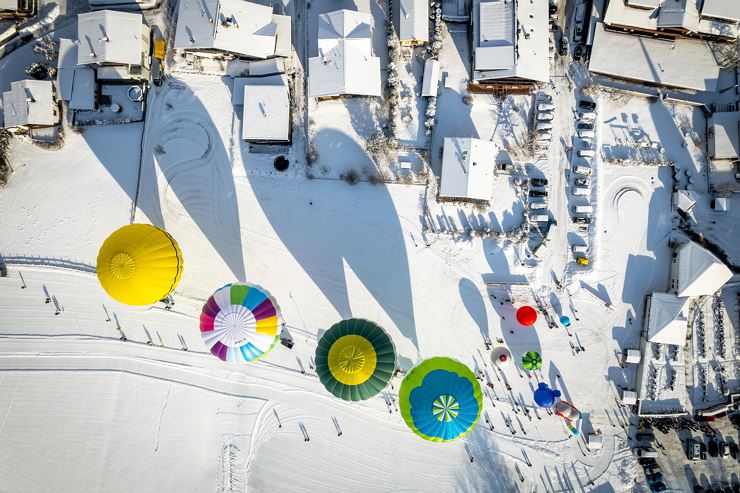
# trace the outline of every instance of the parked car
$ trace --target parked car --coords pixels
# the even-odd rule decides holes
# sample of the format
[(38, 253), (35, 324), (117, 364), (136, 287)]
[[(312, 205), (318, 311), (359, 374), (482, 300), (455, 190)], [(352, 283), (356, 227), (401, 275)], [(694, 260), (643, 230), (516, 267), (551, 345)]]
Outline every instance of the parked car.
[(583, 60), (584, 50), (583, 45), (579, 44), (574, 48), (573, 52), (573, 56), (574, 60), (579, 61)]
[(687, 457), (689, 460), (696, 461), (700, 460), (701, 456), (701, 447), (699, 443), (692, 439), (687, 440)]
[(554, 119), (554, 116), (552, 112), (538, 112), (536, 118), (539, 121), (550, 121)]
[(573, 38), (574, 43), (578, 43), (582, 40), (583, 36), (583, 28), (582, 24), (577, 24), (574, 31), (574, 40)]
[(730, 454), (733, 459), (737, 459), (739, 454), (737, 453), (740, 451), (740, 447), (735, 443), (734, 442), (729, 444), (729, 450)]
[(505, 163), (499, 163), (498, 162), (497, 167), (500, 171), (507, 172), (512, 172), (516, 169), (513, 163), (509, 163), (503, 162)]
[(578, 137), (582, 139), (589, 139), (591, 140), (595, 138), (595, 132), (592, 130), (578, 130), (577, 133)]
[(577, 177), (574, 179), (574, 183), (576, 186), (580, 186), (585, 187), (590, 185), (590, 181), (589, 178), (585, 177)]
[(579, 100), (578, 107), (581, 109), (593, 112), (596, 109), (597, 105), (595, 102), (585, 99)]
[(595, 151), (592, 149), (582, 149), (577, 151), (577, 154), (579, 157), (590, 158), (594, 157)]
[(552, 103), (538, 103), (537, 106), (537, 110), (541, 112), (552, 111), (556, 108), (555, 107)]
[(558, 47), (558, 51), (559, 55), (564, 57), (567, 56), (568, 52), (568, 41), (566, 37), (565, 36), (561, 36)]
[(548, 141), (548, 142), (552, 140), (552, 134), (549, 130), (547, 131), (539, 131), (536, 137), (536, 140), (541, 141)]
[(549, 194), (545, 191), (535, 190), (530, 190), (529, 192), (529, 196), (532, 197), (547, 197), (548, 195)]
[(572, 248), (572, 252), (575, 254), (586, 254), (588, 251), (588, 246), (586, 245), (573, 245)]
[(663, 482), (659, 482), (651, 485), (650, 484), (650, 488), (651, 492), (658, 493), (666, 491), (667, 487), (666, 486)]
[(719, 455), (722, 457), (728, 457), (730, 454), (729, 448), (729, 444), (725, 441), (721, 441), (720, 444), (719, 451)]
[[(581, 214), (591, 214), (593, 211), (593, 207), (589, 205), (575, 205), (572, 209), (574, 213)], [(637, 437), (637, 441), (644, 440), (645, 439)], [(651, 438), (646, 439), (648, 440), (652, 440), (652, 435), (647, 435)], [(645, 435), (643, 434), (638, 434), (638, 436), (641, 435)]]
[(594, 122), (580, 121), (576, 123), (577, 130), (590, 130), (594, 129)]
[(550, 219), (548, 214), (530, 214), (529, 219), (532, 222), (549, 222), (549, 218)]
[(593, 172), (589, 166), (581, 165), (575, 165), (572, 167), (572, 171), (577, 174), (584, 175), (589, 175)]
[(593, 112), (587, 111), (579, 111), (577, 114), (577, 118), (580, 120), (591, 121), (595, 121), (597, 115)]
[(591, 220), (591, 218), (589, 217), (573, 217), (572, 220), (574, 223), (585, 224), (590, 224)]
[(552, 123), (548, 121), (549, 122), (540, 122), (536, 124), (535, 129), (538, 131), (547, 131), (552, 129), (553, 128), (553, 124)]
[(591, 191), (590, 188), (586, 187), (573, 187), (572, 190), (572, 194), (575, 196), (586, 196), (590, 195)]
[(648, 482), (649, 483), (653, 483), (662, 482), (664, 478), (663, 479), (663, 474), (659, 472), (655, 473), (649, 474), (646, 474), (646, 478)]
[(589, 261), (588, 258), (580, 256), (578, 257), (576, 257), (576, 263), (580, 265), (587, 266), (589, 265)]
[(649, 466), (657, 465), (657, 461), (653, 458), (641, 458), (637, 460), (639, 464), (644, 467)]
[(548, 184), (548, 180), (544, 178), (533, 178), (529, 181), (531, 186), (539, 187), (543, 187), (547, 185)]
[(718, 455), (719, 450), (719, 446), (716, 440), (712, 439), (710, 439), (707, 445), (708, 452), (710, 457), (717, 457)]
[(643, 466), (643, 470), (645, 474), (654, 474), (658, 472), (660, 472), (660, 467), (656, 462), (656, 464), (649, 466)]
[(548, 206), (546, 202), (530, 202), (529, 205), (530, 210), (538, 210), (547, 209)]

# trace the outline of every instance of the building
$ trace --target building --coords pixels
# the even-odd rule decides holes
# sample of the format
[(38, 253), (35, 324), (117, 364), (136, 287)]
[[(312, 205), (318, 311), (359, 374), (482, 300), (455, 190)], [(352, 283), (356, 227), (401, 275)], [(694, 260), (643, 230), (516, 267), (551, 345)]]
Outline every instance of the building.
[(696, 243), (691, 241), (680, 246), (674, 254), (671, 276), (671, 287), (678, 297), (703, 296), (715, 294), (733, 275), (729, 268), (713, 254)]
[(421, 97), (437, 97), (440, 77), (440, 63), (438, 60), (430, 58), (425, 61)]
[(490, 201), (492, 196), (492, 187), (495, 156), (497, 151), (496, 145), (492, 142), (471, 138), (444, 138), (441, 180), (439, 195), (440, 199), (459, 199), (483, 201)]
[(421, 45), (429, 41), (429, 0), (395, 0), (393, 14), (395, 27), (401, 46), (414, 46)]
[(97, 80), (123, 81), (136, 80), (148, 80), (150, 69), (150, 43), (151, 37), (150, 28), (143, 23), (142, 14), (103, 10), (78, 15), (78, 30), (77, 65), (86, 65), (95, 69)]
[(35, 128), (40, 128), (53, 126), (59, 123), (60, 117), (55, 98), (55, 93), (52, 81), (23, 80), (11, 82), (11, 90), (2, 93), (2, 104), (3, 128), (15, 132), (23, 132)]
[(519, 84), (545, 83), (549, 81), (549, 45), (548, 2), (533, 2), (526, 0), (473, 0), (472, 17), (474, 36), (473, 40), (474, 58), (472, 80), (478, 83)]
[(691, 190), (679, 190), (672, 193), (672, 204), (678, 209), (684, 212), (688, 213), (696, 204), (699, 199), (699, 193), (695, 191)]
[(380, 62), (378, 57), (373, 56), (372, 51), (371, 31), (372, 19), (371, 14), (345, 10), (336, 11), (319, 15), (318, 30), (318, 56), (309, 58), (309, 69), (308, 92), (310, 97), (330, 97), (346, 95), (371, 96), (381, 96)]
[(707, 143), (709, 156), (713, 159), (738, 159), (740, 156), (740, 111), (732, 111), (730, 112), (719, 112), (712, 114), (707, 123), (708, 127)]
[(11, 18), (28, 17), (34, 15), (36, 12), (36, 0), (0, 0), (0, 19), (5, 18)]
[(638, 36), (623, 32), (606, 30), (604, 24), (598, 23), (595, 27), (589, 65), (590, 72), (633, 82), (654, 86), (684, 90), (716, 92), (720, 68), (707, 42), (693, 39), (677, 39), (671, 40)]
[(183, 50), (215, 53), (253, 59), (264, 59), (278, 56), (289, 57), (292, 49), (291, 34), (291, 20), (289, 16), (273, 14), (272, 7), (240, 0), (181, 0), (179, 6), (174, 48)]
[(283, 74), (261, 77), (235, 78), (232, 96), (232, 101), (235, 106), (242, 106), (242, 137), (245, 141), (261, 143), (285, 143), (290, 141), (290, 105), (287, 79)]
[(667, 344), (671, 344), (682, 347), (685, 345), (688, 325), (688, 298), (679, 298), (675, 294), (665, 293), (653, 293), (648, 308), (648, 341), (654, 343)]

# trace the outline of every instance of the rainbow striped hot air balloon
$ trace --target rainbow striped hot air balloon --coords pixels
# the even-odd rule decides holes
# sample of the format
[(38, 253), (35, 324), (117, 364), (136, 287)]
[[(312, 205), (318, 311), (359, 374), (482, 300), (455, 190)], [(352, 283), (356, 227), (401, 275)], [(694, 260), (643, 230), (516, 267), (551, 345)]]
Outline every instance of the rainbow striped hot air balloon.
[(283, 323), (277, 303), (264, 289), (252, 285), (241, 283), (233, 283), (218, 289), (207, 301), (203, 307), (200, 319), (200, 328), (202, 339), (211, 352), (223, 361), (242, 364), (259, 359), (272, 349), (279, 339)]
[(444, 357), (434, 357), (424, 361), (412, 369), (403, 380), (399, 392), (401, 413), (404, 420), (414, 433), (427, 440), (439, 442), (446, 442), (461, 438), (474, 427), (480, 416), (482, 408), (482, 393), (480, 385), (472, 371), (465, 365), (455, 360)]
[(183, 269), (183, 258), (177, 242), (164, 230), (148, 224), (130, 224), (115, 231), (106, 239), (99, 251), (96, 264), (96, 272), (101, 285), (108, 294), (117, 301), (130, 305), (148, 305), (164, 299), (175, 289), (181, 277)]
[(385, 388), (393, 375), (396, 361), (395, 350), (390, 338), (382, 328), (373, 322), (362, 319), (348, 319), (333, 325), (319, 340), (315, 355), (317, 373), (322, 383), (333, 395), (345, 400), (356, 401), (370, 399)]

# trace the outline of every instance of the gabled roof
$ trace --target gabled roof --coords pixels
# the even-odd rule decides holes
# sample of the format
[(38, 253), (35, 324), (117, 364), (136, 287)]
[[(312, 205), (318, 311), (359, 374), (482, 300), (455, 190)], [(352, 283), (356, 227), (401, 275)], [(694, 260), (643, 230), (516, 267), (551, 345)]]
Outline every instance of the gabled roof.
[(732, 277), (732, 272), (717, 257), (707, 250), (694, 242), (690, 241), (679, 248), (677, 256), (678, 267), (677, 286), (677, 293), (678, 297), (713, 295)]
[(686, 339), (688, 307), (688, 298), (680, 298), (673, 294), (665, 293), (652, 293), (648, 323), (648, 341), (655, 343), (671, 344), (679, 346), (684, 346)]
[(318, 44), (318, 56), (309, 59), (309, 97), (349, 95), (381, 96), (380, 76), (380, 59), (372, 55), (371, 28), (372, 18), (370, 14), (346, 10), (340, 10), (319, 15)]
[(479, 200), (491, 200), (494, 163), (497, 148), (493, 142), (470, 138), (445, 138), (444, 140), (441, 182), (439, 193), (440, 197), (457, 198), (463, 198)]
[(400, 41), (415, 41), (419, 43), (423, 43), (429, 41), (429, 0), (398, 0), (396, 3), (396, 11), (394, 12), (396, 19), (396, 26), (398, 30), (398, 37)]
[(212, 49), (226, 52), (249, 58), (263, 59), (275, 56), (287, 56), (290, 52), (291, 32), (289, 16), (273, 15), (271, 7), (241, 0), (180, 0), (174, 47), (178, 49)]
[(685, 212), (689, 212), (695, 205), (699, 197), (698, 192), (691, 190), (679, 190), (673, 193), (673, 202), (676, 207), (681, 210)]
[(684, 29), (693, 32), (699, 32), (699, 17), (696, 5), (696, 0), (662, 0), (658, 14), (657, 26), (660, 28), (671, 28), (675, 27)]
[(23, 80), (11, 82), (11, 90), (3, 93), (3, 104), (4, 128), (11, 128), (30, 125), (49, 126), (55, 125), (53, 89), (51, 81)]
[(120, 12), (109, 10), (78, 14), (78, 38), (79, 42), (77, 63), (80, 65), (89, 64), (107, 63), (127, 65), (142, 65), (142, 54), (143, 18), (141, 14)]

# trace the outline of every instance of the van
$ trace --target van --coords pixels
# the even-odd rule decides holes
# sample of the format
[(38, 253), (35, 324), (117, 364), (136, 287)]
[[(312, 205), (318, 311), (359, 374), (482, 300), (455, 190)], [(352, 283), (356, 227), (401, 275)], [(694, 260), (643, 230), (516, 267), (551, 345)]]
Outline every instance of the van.
[(590, 195), (591, 191), (590, 188), (586, 187), (573, 187), (572, 190), (572, 195), (577, 196), (585, 196)]
[(545, 214), (531, 214), (529, 217), (530, 222), (549, 222), (549, 215)]
[(553, 127), (552, 123), (548, 122), (540, 122), (536, 124), (535, 128), (538, 132), (539, 131), (551, 130)]
[(585, 245), (572, 245), (572, 250), (574, 254), (586, 254), (588, 251), (588, 247)]
[(575, 165), (572, 167), (572, 171), (577, 174), (586, 175), (590, 175), (592, 171), (590, 167), (581, 165)]
[(577, 116), (579, 120), (591, 121), (595, 121), (597, 115), (593, 112), (578, 112)]
[(529, 205), (530, 210), (540, 210), (547, 209), (548, 206), (546, 202), (530, 202)]
[(580, 157), (589, 158), (594, 157), (595, 153), (593, 149), (584, 149), (577, 151), (577, 155)]
[(574, 205), (572, 209), (574, 213), (583, 214), (591, 214), (593, 211), (593, 207), (589, 205)]

